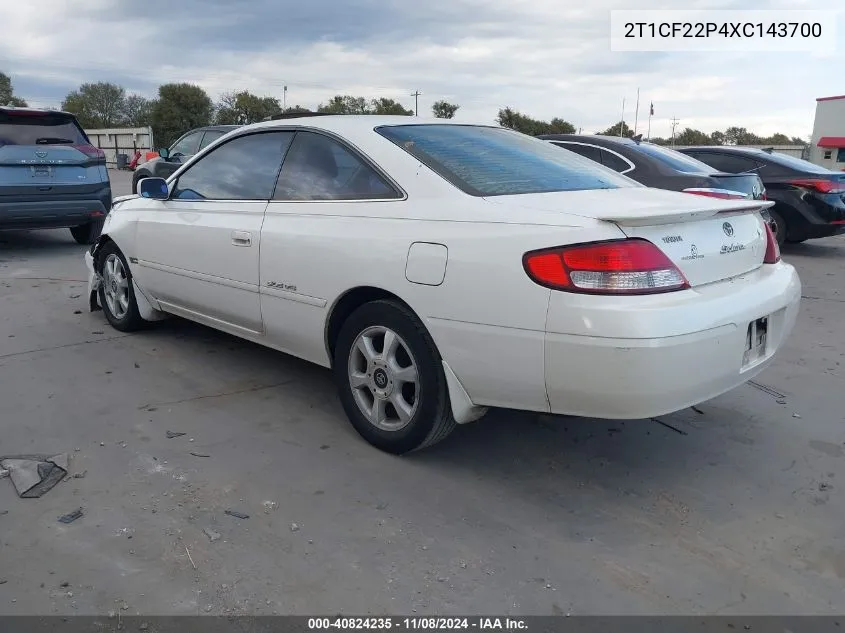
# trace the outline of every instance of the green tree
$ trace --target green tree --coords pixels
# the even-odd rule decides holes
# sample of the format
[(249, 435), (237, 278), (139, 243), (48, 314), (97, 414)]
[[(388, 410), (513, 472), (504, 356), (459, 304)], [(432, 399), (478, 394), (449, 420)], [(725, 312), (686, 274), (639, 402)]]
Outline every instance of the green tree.
[(685, 128), (684, 131), (677, 135), (675, 141), (677, 145), (685, 145), (689, 146), (704, 145), (712, 145), (712, 140), (711, 136), (699, 130), (690, 128)]
[(336, 95), (330, 99), (328, 103), (319, 105), (316, 111), (335, 114), (371, 114), (371, 108), (370, 103), (363, 97), (357, 97), (346, 95)]
[(671, 144), (671, 139), (667, 139), (660, 137), (651, 137), (648, 141), (653, 144), (662, 146), (666, 146)]
[(456, 112), (460, 107), (459, 105), (450, 103), (444, 100), (436, 101), (432, 106), (432, 112), (435, 118), (451, 119), (454, 117)]
[(308, 113), (312, 111), (300, 105), (296, 105), (294, 106), (288, 107), (283, 110), (283, 113)]
[(4, 73), (0, 72), (0, 105), (6, 105), (16, 107), (25, 107), (28, 105), (26, 101), (14, 95), (13, 85), (9, 76)]
[(395, 100), (386, 98), (371, 99), (371, 113), (381, 115), (400, 115), (411, 116), (415, 113), (413, 110), (407, 109)]
[(260, 97), (246, 91), (224, 94), (217, 105), (216, 118), (217, 124), (225, 124), (244, 125), (262, 121), (267, 118), (282, 113), (282, 108), (277, 98), (269, 97)]
[(126, 94), (124, 87), (108, 82), (98, 82), (96, 83), (84, 83), (76, 90), (69, 93), (62, 103), (62, 109), (75, 114), (81, 126), (86, 129), (99, 129), (116, 127), (126, 124), (125, 109)]
[(191, 129), (211, 124), (214, 107), (211, 99), (201, 87), (187, 83), (171, 83), (160, 86), (158, 90), (158, 98), (152, 110), (152, 124), (156, 140), (161, 146), (168, 146), (180, 136)]
[(725, 140), (724, 144), (729, 145), (748, 145), (759, 144), (761, 140), (760, 138), (743, 127), (730, 127), (725, 130), (724, 135)]
[(711, 143), (714, 145), (723, 145), (727, 144), (726, 141), (725, 133), (717, 130), (711, 133)]
[(124, 111), (126, 124), (132, 127), (145, 127), (151, 125), (152, 113), (155, 102), (136, 94), (132, 94), (126, 97), (124, 104)]
[(549, 125), (549, 133), (554, 134), (574, 134), (576, 130), (575, 126), (569, 122), (557, 117), (552, 119)]
[(622, 133), (621, 135), (629, 138), (633, 137), (633, 130), (624, 121), (620, 121), (602, 132), (598, 132), (598, 134), (608, 136), (613, 136), (620, 137), (620, 128)]
[(525, 115), (509, 107), (498, 110), (497, 121), (500, 125), (526, 134), (535, 136), (540, 134), (559, 133), (575, 133), (575, 128), (571, 123), (559, 118), (552, 119), (552, 123)]

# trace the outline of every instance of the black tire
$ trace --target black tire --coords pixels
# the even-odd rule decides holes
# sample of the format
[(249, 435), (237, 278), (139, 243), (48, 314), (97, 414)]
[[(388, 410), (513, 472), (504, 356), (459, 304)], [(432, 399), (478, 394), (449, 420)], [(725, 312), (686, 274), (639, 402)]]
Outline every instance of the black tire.
[[(430, 446), (446, 438), (456, 426), (452, 413), (448, 390), (440, 356), (431, 337), (418, 317), (400, 302), (389, 300), (380, 300), (363, 305), (348, 317), (341, 328), (335, 347), (333, 368), (341, 402), (350, 422), (362, 437), (375, 447), (392, 454), (403, 454)], [(349, 377), (350, 356), (357, 337), (372, 327), (387, 328), (397, 334), (405, 345), (416, 366), (418, 390), (414, 390), (415, 409), (405, 426), (396, 430), (385, 430), (370, 422), (357, 403)]]
[[(108, 242), (98, 255), (98, 271), (102, 277), (98, 292), (100, 304), (108, 322), (117, 330), (123, 332), (132, 332), (143, 328), (147, 324), (140, 315), (134, 291), (131, 272), (124, 256), (113, 242)], [(127, 290), (128, 306), (124, 315), (117, 316), (110, 307), (106, 295), (106, 284), (110, 282), (105, 271), (106, 266), (111, 256), (119, 259), (124, 271), (127, 284)]]
[(779, 247), (782, 247), (786, 241), (788, 228), (784, 219), (780, 214), (772, 209), (770, 209), (769, 212), (777, 227), (777, 231), (775, 237)]
[(100, 234), (103, 226), (103, 220), (96, 220), (85, 224), (70, 228), (71, 235), (78, 244), (89, 245), (93, 243)]
[(137, 187), (138, 181), (142, 179), (151, 177), (151, 174), (146, 171), (137, 171), (133, 174), (132, 185), (132, 194), (137, 194)]

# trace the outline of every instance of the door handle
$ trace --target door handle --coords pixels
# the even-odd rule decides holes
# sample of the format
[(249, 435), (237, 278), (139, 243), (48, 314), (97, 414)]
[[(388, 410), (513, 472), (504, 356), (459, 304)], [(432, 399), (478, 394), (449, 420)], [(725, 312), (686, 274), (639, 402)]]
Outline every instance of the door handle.
[(232, 244), (236, 246), (245, 247), (251, 246), (251, 240), (252, 236), (251, 233), (244, 231), (233, 231), (231, 235), (232, 239)]

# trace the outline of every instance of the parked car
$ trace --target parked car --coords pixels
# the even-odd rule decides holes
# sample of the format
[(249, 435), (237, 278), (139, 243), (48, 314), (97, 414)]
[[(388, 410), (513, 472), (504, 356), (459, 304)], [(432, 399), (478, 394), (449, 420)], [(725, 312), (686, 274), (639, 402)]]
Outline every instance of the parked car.
[(797, 243), (810, 239), (827, 237), (845, 232), (845, 175), (816, 165), (806, 160), (780, 153), (754, 148), (716, 146), (685, 148), (684, 153), (721, 171), (758, 174), (764, 183), (770, 199), (776, 202), (770, 213), (778, 225), (778, 238), (781, 244), (785, 242)]
[(137, 193), (137, 184), (140, 179), (150, 177), (156, 177), (167, 178), (199, 151), (238, 126), (234, 125), (214, 125), (193, 129), (183, 135), (169, 147), (158, 150), (159, 157), (138, 165), (133, 175), (132, 184), (132, 192)]
[(30, 229), (69, 228), (73, 237), (78, 243), (89, 244), (99, 235), (103, 220), (111, 206), (112, 196), (104, 152), (92, 144), (74, 116), (66, 112), (28, 108), (0, 107), (0, 229)]
[(102, 308), (108, 322), (118, 331), (131, 331), (169, 315), (178, 315), (333, 369), (343, 407), (355, 429), (374, 446), (401, 454), (442, 440), (457, 424), (474, 421), (492, 407), (605, 418), (648, 418), (694, 405), (745, 383), (769, 365), (794, 325), (802, 287), (793, 267), (781, 261), (775, 239), (759, 212), (771, 202), (748, 199), (723, 200), (648, 188), (580, 156), (502, 127), (399, 116), (321, 116), (265, 122), (243, 127), (199, 152), (167, 180), (150, 177), (140, 182), (140, 195), (117, 199), (99, 241), (86, 254), (91, 310)]
[[(629, 177), (646, 186), (725, 199), (744, 199), (765, 200), (767, 196), (763, 181), (755, 174), (736, 174), (723, 172), (673, 149), (642, 141), (639, 137), (631, 138), (596, 135), (581, 135), (555, 134), (538, 136), (542, 139), (591, 159)], [(777, 231), (777, 225), (765, 209), (761, 214), (770, 224), (773, 231)]]

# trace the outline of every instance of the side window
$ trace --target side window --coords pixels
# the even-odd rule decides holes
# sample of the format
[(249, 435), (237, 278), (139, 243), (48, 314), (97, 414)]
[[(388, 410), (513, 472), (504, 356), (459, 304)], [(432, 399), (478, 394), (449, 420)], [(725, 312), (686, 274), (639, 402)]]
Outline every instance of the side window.
[(203, 132), (194, 132), (177, 141), (170, 150), (170, 155), (175, 156), (179, 154), (186, 156), (195, 154)]
[(204, 136), (199, 146), (198, 151), (201, 150), (225, 134), (225, 132), (221, 131), (207, 131)]
[(401, 198), (400, 194), (370, 167), (354, 154), (335, 141), (323, 135), (311, 132), (297, 132), (284, 161), (275, 190), (274, 200), (341, 200), (390, 199)]
[(553, 143), (558, 146), (578, 154), (596, 162), (601, 164), (601, 158), (600, 151), (598, 148), (591, 146), (573, 143), (559, 142)]
[(631, 165), (615, 154), (609, 151), (601, 150), (601, 162), (606, 166), (620, 173), (625, 171), (631, 169)]
[(171, 199), (184, 200), (270, 200), (283, 155), (290, 145), (293, 136), (293, 132), (266, 132), (237, 137), (216, 148), (193, 164), (178, 178)]
[(845, 162), (845, 148), (838, 148), (837, 151), (837, 155), (836, 162), (840, 163)]

